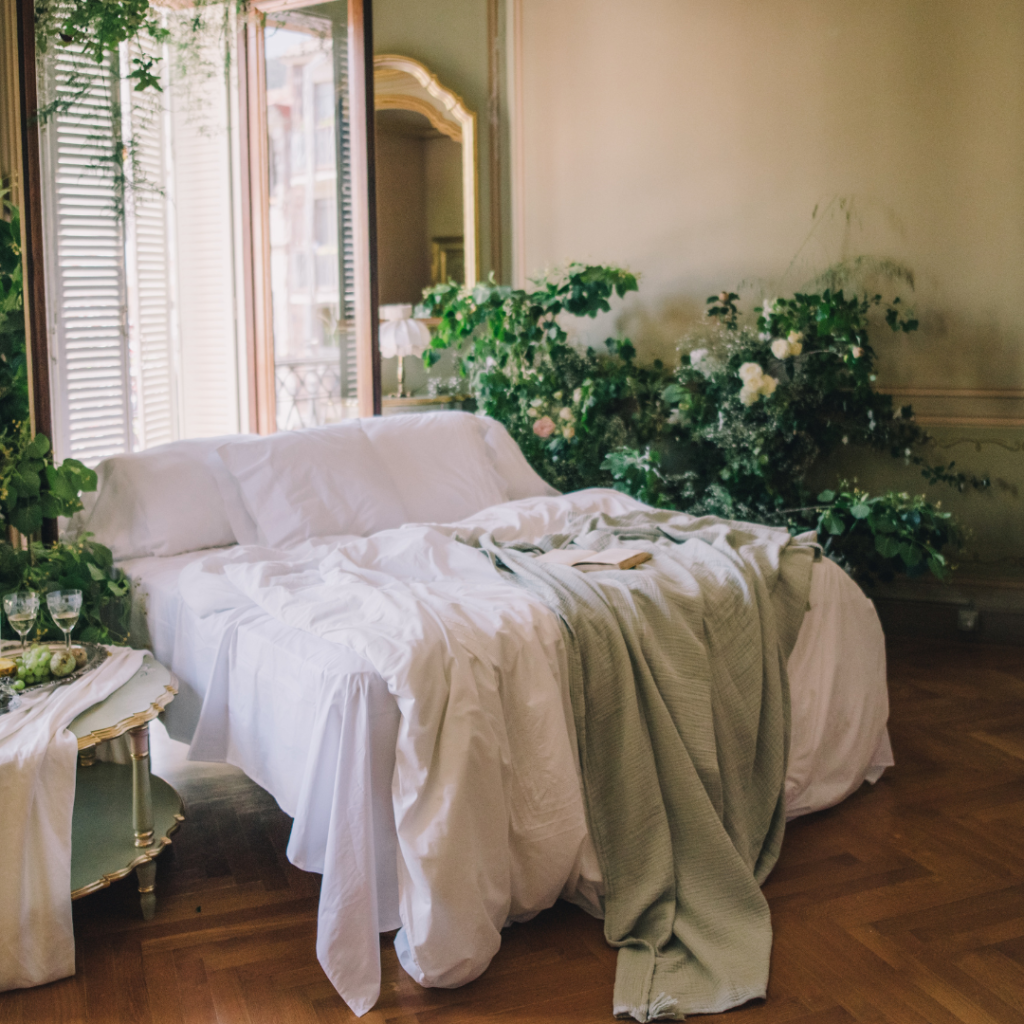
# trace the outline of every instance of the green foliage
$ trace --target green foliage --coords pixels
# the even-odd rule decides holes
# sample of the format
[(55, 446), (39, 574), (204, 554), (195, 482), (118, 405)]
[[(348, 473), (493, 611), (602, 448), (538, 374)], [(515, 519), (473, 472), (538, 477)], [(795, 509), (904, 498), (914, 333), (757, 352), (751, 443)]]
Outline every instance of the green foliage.
[[(42, 607), (37, 620), (36, 639), (60, 639), (63, 635), (50, 618), (45, 606), (45, 593), (57, 589), (80, 589), (84, 595), (79, 622), (73, 633), (74, 637), (86, 642), (123, 643), (128, 637), (130, 610), (130, 580), (114, 566), (110, 549), (94, 542), (87, 535), (72, 544), (56, 544), (49, 546), (36, 542), (27, 550), (18, 550), (7, 544), (0, 544), (0, 594), (22, 589), (40, 593)], [(13, 636), (14, 632), (4, 617), (4, 636)]]
[[(29, 539), (41, 529), (43, 520), (69, 516), (83, 508), (79, 493), (97, 489), (97, 474), (78, 460), (68, 458), (59, 466), (54, 465), (50, 441), (44, 434), (32, 434), (29, 424), (28, 384), (25, 368), (25, 345), (22, 268), (18, 211), (6, 198), (6, 189), (0, 192), (9, 220), (0, 220), (0, 527), (13, 527)], [(56, 544), (50, 547), (33, 540), (25, 550), (0, 541), (0, 593), (27, 588), (43, 594), (52, 589), (80, 589), (83, 593), (83, 606), (76, 635), (87, 641), (121, 641), (127, 636), (130, 601), (129, 585), (123, 574), (113, 568), (112, 554), (106, 547), (87, 539), (71, 545)], [(62, 636), (43, 611), (39, 619), (46, 637), (58, 638)]]
[(539, 474), (562, 490), (610, 484), (653, 506), (788, 526), (794, 533), (815, 529), (827, 553), (863, 579), (889, 579), (894, 573), (950, 575), (944, 548), (959, 545), (963, 533), (949, 514), (922, 498), (894, 492), (876, 496), (843, 485), (814, 499), (806, 479), (846, 444), (867, 447), (919, 466), (928, 483), (982, 488), (989, 482), (956, 471), (955, 464), (931, 466), (919, 452), (929, 437), (913, 420), (912, 410), (875, 391), (875, 352), (869, 340), (873, 317), (901, 338), (919, 327), (898, 298), (846, 295), (841, 284), (864, 269), (913, 282), (905, 269), (860, 258), (833, 269), (824, 289), (766, 301), (753, 317), (743, 318), (736, 291), (711, 296), (703, 329), (684, 343), (685, 353), (673, 374), (660, 364), (639, 365), (629, 340), (608, 339), (607, 354), (580, 350), (569, 344), (564, 315), (593, 316), (610, 308), (610, 299), (637, 289), (635, 276), (616, 268), (574, 265), (536, 282), (533, 292), (486, 284), (470, 292), (452, 283), (429, 290), (418, 312), (442, 320), (425, 360), (429, 367), (441, 348), (455, 348), (479, 409), (505, 424)]
[(0, 423), (25, 422), (29, 416), (22, 268), (20, 241), (20, 217), (18, 209), (9, 201), (7, 189), (0, 189)]
[(638, 289), (635, 276), (621, 269), (574, 264), (535, 283), (533, 292), (487, 283), (469, 291), (451, 282), (426, 291), (419, 313), (442, 320), (423, 359), (429, 367), (439, 356), (438, 350), (450, 347), (460, 351), (460, 367), (481, 410), (505, 424), (537, 471), (562, 491), (611, 483), (602, 463), (607, 452), (619, 447), (645, 445), (662, 434), (665, 416), (659, 397), (669, 377), (661, 363), (643, 367), (635, 362), (635, 350), (629, 341), (608, 339), (604, 354), (571, 346), (563, 321), (567, 317), (592, 317), (610, 309), (610, 299)]
[[(155, 43), (163, 43), (169, 35), (148, 0), (38, 0), (36, 7), (37, 44), (40, 51), (46, 51), (50, 43), (78, 46), (98, 64), (105, 62), (118, 48), (121, 43), (147, 34)], [(136, 91), (152, 88), (161, 91), (159, 75), (156, 70), (158, 59), (142, 54), (133, 58), (132, 67), (124, 77), (134, 81)]]
[(81, 491), (94, 491), (97, 485), (97, 474), (76, 459), (66, 459), (59, 468), (53, 464), (50, 442), (44, 434), (32, 435), (27, 423), (15, 424), (11, 433), (0, 433), (0, 511), (3, 521), (27, 535), (32, 535), (41, 528), (43, 520), (72, 515), (83, 508), (79, 495)]
[(827, 490), (818, 495), (819, 506), (809, 510), (817, 514), (817, 533), (826, 553), (861, 577), (888, 581), (899, 571), (913, 577), (929, 570), (939, 579), (947, 579), (951, 569), (942, 551), (946, 546), (959, 547), (963, 540), (962, 531), (949, 513), (941, 510), (941, 502), (933, 506), (924, 497), (892, 492), (874, 497), (849, 485), (843, 481), (838, 492)]

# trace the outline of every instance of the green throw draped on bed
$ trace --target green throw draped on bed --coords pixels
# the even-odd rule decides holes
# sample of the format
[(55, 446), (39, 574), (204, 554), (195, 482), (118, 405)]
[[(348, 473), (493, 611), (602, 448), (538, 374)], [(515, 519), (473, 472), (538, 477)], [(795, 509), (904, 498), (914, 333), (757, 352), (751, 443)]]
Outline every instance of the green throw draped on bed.
[(653, 560), (635, 570), (592, 573), (536, 562), (530, 554), (483, 539), (480, 543), (555, 611), (563, 624), (589, 825), (605, 882), (605, 936), (619, 950), (613, 1012), (640, 1020), (681, 1019), (685, 1014), (719, 1012), (766, 994), (772, 936), (768, 905), (759, 887), (777, 861), (784, 830), (784, 783), (789, 741), (789, 700), (786, 667), (806, 608), (814, 548), (792, 542), (786, 531), (660, 511), (642, 511), (623, 516), (582, 516), (569, 535), (546, 538), (541, 549), (567, 545), (596, 549), (634, 542), (653, 553)]

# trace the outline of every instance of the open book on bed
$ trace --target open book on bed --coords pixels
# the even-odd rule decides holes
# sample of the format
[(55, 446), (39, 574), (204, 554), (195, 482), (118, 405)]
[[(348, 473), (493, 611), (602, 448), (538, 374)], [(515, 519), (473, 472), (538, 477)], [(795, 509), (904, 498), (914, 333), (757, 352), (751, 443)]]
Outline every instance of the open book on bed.
[(537, 560), (541, 562), (570, 566), (586, 572), (619, 569), (631, 569), (649, 560), (651, 556), (649, 552), (628, 548), (618, 547), (597, 551), (582, 549), (556, 549), (538, 556)]

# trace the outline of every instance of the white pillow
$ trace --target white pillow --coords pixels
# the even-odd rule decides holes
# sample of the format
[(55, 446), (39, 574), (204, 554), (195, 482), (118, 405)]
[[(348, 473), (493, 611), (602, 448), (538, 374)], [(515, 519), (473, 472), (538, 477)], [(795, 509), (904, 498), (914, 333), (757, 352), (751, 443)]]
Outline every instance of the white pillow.
[(310, 538), (344, 534), (363, 535), (402, 524), (405, 509), (388, 473), (357, 420), (337, 425), (231, 440), (218, 448), (219, 455), (240, 489), (247, 511), (257, 525), (259, 543), (276, 548), (287, 548)]
[[(221, 490), (233, 486), (215, 450), (228, 439), (221, 437), (178, 441), (140, 452), (110, 457), (97, 466), (99, 481), (97, 497), (79, 520), (82, 529), (94, 534), (96, 540), (110, 548), (117, 560), (153, 555), (168, 556), (194, 550), (231, 545), (236, 539)], [(240, 508), (240, 495), (234, 500)]]
[(360, 420), (381, 465), (389, 472), (405, 508), (407, 522), (447, 523), (460, 520), (485, 508), (508, 500), (508, 488), (496, 470), (473, 413), (442, 411), (423, 414), (403, 414)]
[(492, 463), (506, 485), (509, 500), (543, 496), (556, 496), (561, 493), (541, 478), (528, 462), (517, 444), (503, 424), (489, 417), (479, 415), (475, 417), (491, 457)]

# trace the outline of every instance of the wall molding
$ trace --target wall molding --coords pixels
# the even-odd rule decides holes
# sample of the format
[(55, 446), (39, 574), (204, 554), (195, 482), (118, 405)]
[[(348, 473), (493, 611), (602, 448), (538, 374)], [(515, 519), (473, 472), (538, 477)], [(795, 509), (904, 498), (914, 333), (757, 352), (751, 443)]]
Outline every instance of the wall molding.
[(1024, 400), (1024, 388), (1004, 389), (947, 388), (910, 387), (908, 388), (886, 388), (880, 389), (895, 398), (931, 397), (960, 399), (975, 398)]
[(1024, 427), (1024, 418), (998, 417), (946, 416), (938, 415), (939, 416), (919, 415), (915, 414), (914, 421), (923, 426), (949, 426), (987, 428), (1019, 428)]
[(1024, 388), (928, 387), (881, 388), (898, 403), (914, 399), (915, 419), (922, 427), (935, 426), (1007, 429), (1024, 427)]
[(1000, 447), (1011, 453), (1024, 453), (1024, 441), (1013, 443), (999, 439), (985, 438), (957, 438), (949, 441), (941, 442), (933, 438), (931, 443), (942, 450), (947, 451), (964, 444), (973, 445), (977, 453), (981, 453), (983, 446), (990, 445)]

